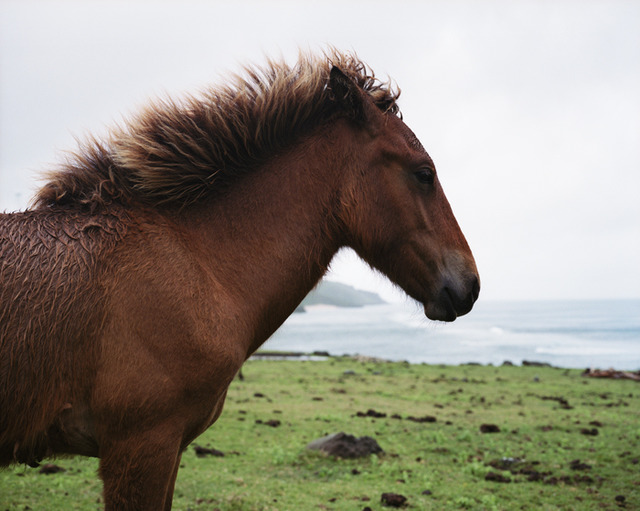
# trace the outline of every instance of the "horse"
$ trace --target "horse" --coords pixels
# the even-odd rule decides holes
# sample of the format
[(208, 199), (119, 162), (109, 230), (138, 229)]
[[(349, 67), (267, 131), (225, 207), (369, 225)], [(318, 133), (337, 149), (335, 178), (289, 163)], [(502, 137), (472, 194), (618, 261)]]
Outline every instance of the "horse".
[(106, 510), (170, 510), (182, 451), (220, 416), (228, 387), (246, 359), (266, 341), (321, 279), (338, 249), (348, 247), (420, 303), (429, 320), (452, 321), (471, 310), (481, 288), (474, 258), (441, 187), (433, 161), (403, 120), (397, 102), (400, 89), (379, 79), (355, 54), (329, 50), (317, 55), (303, 52), (295, 64), (271, 60), (262, 66), (247, 66), (227, 82), (181, 98), (157, 100), (98, 139), (90, 136), (52, 172), (25, 211), (0, 214), (0, 467), (20, 462), (35, 466), (44, 458), (57, 455), (98, 456)]

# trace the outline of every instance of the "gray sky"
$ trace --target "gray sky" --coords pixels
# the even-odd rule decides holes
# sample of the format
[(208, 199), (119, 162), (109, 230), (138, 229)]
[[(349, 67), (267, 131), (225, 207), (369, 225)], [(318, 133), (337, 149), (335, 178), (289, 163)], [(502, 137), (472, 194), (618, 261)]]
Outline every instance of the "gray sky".
[[(24, 208), (36, 185), (37, 173), (60, 159), (60, 151), (75, 148), (74, 136), (98, 132), (158, 94), (192, 92), (249, 62), (263, 63), (265, 54), (295, 60), (298, 48), (319, 50), (328, 45), (355, 51), (381, 76), (391, 76), (403, 91), (400, 103), (406, 121), (433, 157), (450, 202), (476, 257), (481, 275), (484, 299), (640, 298), (640, 2), (616, 0), (492, 1), (457, 0), (412, 2), (348, 1), (210, 2), (198, 1), (0, 1), (0, 211)], [(352, 255), (344, 254), (335, 264), (335, 278), (369, 289), (382, 286)]]

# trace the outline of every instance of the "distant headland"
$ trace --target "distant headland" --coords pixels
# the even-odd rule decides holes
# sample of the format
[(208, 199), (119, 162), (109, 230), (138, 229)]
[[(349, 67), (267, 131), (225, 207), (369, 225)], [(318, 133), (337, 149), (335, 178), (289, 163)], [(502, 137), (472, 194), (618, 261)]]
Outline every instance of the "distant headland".
[(298, 307), (295, 312), (304, 312), (306, 306), (325, 305), (339, 307), (359, 307), (367, 305), (373, 305), (386, 303), (378, 294), (371, 292), (359, 290), (345, 284), (331, 281), (323, 280), (318, 286), (311, 291)]

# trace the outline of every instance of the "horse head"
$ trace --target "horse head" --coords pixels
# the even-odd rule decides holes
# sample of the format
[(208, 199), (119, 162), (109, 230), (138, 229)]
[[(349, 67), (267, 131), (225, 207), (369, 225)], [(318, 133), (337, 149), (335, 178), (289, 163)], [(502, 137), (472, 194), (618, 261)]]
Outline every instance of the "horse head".
[(330, 74), (330, 85), (334, 99), (339, 104), (349, 128), (358, 137), (357, 150), (352, 150), (347, 181), (340, 199), (341, 208), (340, 219), (347, 234), (346, 244), (352, 248), (369, 264), (386, 275), (410, 296), (423, 304), (426, 317), (435, 320), (452, 321), (470, 311), (479, 294), (479, 277), (473, 256), (440, 184), (434, 163), (418, 139), (394, 111), (382, 111), (362, 89), (335, 66)]

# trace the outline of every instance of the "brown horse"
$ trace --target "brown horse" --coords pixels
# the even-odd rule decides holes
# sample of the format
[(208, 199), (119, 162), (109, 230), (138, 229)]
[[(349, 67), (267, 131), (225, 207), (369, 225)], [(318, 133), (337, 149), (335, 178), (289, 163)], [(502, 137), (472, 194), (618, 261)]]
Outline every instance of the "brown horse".
[(106, 509), (169, 509), (182, 451), (219, 417), (229, 384), (245, 360), (278, 328), (323, 275), (339, 248), (348, 246), (422, 304), (429, 319), (451, 321), (470, 310), (480, 291), (474, 260), (442, 190), (431, 158), (401, 118), (396, 102), (398, 93), (378, 80), (357, 57), (333, 51), (320, 57), (302, 56), (295, 66), (272, 62), (261, 69), (251, 67), (227, 86), (206, 90), (201, 96), (155, 104), (101, 142), (92, 139), (48, 178), (29, 211), (0, 215), (0, 466), (19, 461), (33, 465), (49, 455), (76, 454), (99, 457)]

